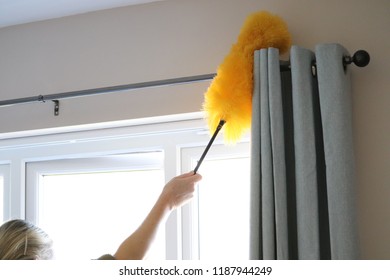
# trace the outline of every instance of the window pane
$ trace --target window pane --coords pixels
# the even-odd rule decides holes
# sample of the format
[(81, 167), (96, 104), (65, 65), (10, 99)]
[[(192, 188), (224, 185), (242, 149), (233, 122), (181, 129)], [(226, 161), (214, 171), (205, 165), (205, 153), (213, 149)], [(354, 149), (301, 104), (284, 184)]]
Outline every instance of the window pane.
[(200, 183), (199, 190), (199, 258), (202, 260), (245, 260), (249, 259), (249, 203), (250, 196), (249, 189), (249, 158), (239, 158), (207, 160), (202, 164), (202, 173), (203, 179)]
[[(113, 254), (123, 240), (137, 228), (146, 216), (160, 193), (164, 180), (163, 170), (145, 170), (143, 171), (127, 171), (54, 175), (42, 176), (39, 185), (39, 224), (54, 239), (56, 259), (93, 259), (107, 253)], [(163, 232), (161, 232), (150, 257), (164, 259), (165, 253)]]

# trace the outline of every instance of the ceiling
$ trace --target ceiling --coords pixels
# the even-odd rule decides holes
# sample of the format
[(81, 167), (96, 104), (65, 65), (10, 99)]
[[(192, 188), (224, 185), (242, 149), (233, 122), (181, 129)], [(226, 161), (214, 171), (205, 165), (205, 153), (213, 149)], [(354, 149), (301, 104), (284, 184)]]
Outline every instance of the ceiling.
[(0, 0), (0, 28), (3, 27), (32, 22), (56, 18), (89, 12), (113, 8), (124, 6), (141, 4), (150, 2), (163, 1), (161, 0)]

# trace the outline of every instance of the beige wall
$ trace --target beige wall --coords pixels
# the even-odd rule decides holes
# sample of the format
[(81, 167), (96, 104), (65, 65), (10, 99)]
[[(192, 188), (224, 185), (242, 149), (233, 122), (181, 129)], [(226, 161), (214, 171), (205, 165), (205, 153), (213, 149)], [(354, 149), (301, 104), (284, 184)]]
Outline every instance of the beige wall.
[[(168, 0), (161, 2), (128, 7), (0, 29), (0, 100), (146, 81), (209, 73), (213, 73), (235, 40), (245, 17), (253, 11), (266, 10), (279, 14), (288, 24), (295, 44), (312, 49), (317, 43), (336, 42), (343, 44), (352, 53), (359, 49), (368, 50), (371, 56), (371, 64), (365, 68), (352, 67), (353, 90), (353, 110), (358, 182), (357, 186), (362, 257), (369, 259), (390, 259), (390, 171), (390, 82), (389, 78), (390, 60), (390, 35), (390, 0), (331, 0), (325, 1), (303, 0), (286, 1), (278, 0)], [(164, 88), (61, 101), (61, 111), (58, 117), (53, 116), (53, 107), (52, 103), (13, 106), (0, 109), (0, 139), (7, 132), (73, 125), (199, 111), (207, 83), (179, 87)]]

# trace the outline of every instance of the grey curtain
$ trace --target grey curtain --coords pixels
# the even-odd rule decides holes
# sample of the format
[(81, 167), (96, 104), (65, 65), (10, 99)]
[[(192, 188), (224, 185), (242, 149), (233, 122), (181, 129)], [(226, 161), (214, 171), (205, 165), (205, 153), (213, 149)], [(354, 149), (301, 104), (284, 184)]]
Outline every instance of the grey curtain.
[(323, 44), (316, 46), (315, 52), (293, 45), (290, 54), (290, 68), (282, 71), (278, 50), (273, 48), (259, 50), (255, 52), (251, 153), (251, 200), (250, 259), (358, 259), (358, 243), (356, 219), (354, 163), (351, 118), (351, 94), (349, 68), (343, 66), (343, 56), (348, 55), (347, 51), (339, 44)]

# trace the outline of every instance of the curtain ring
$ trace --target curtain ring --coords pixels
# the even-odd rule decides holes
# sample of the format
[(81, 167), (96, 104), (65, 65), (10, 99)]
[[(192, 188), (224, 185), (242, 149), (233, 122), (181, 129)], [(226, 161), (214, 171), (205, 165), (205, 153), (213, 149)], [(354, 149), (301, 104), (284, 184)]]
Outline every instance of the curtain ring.
[(315, 77), (317, 76), (316, 62), (314, 59), (311, 64), (311, 68), (312, 76)]

